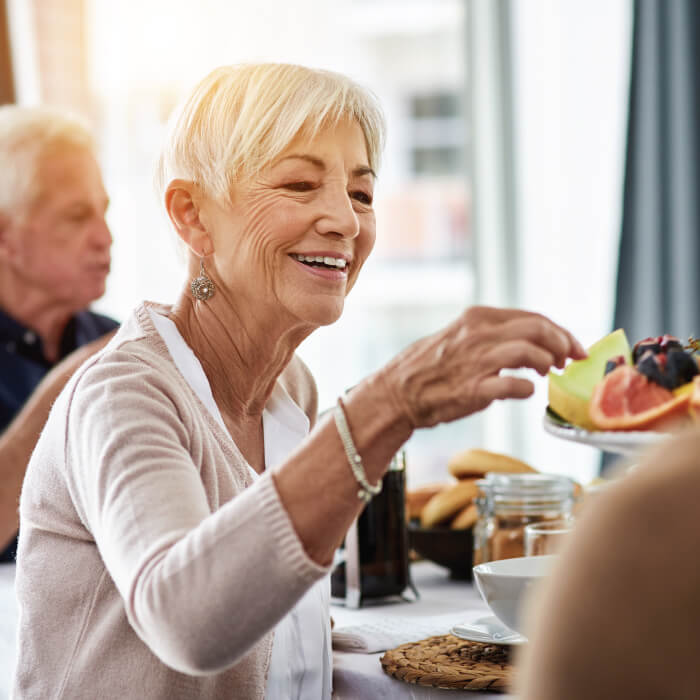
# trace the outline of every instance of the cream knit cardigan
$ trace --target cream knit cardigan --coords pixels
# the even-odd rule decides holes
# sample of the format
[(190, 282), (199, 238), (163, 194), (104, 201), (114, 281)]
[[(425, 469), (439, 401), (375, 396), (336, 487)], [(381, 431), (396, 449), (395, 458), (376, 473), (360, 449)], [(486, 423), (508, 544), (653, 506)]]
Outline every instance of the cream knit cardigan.
[[(228, 435), (205, 408), (175, 366), (144, 305), (137, 308), (106, 348), (80, 368), (56, 401), (28, 468), (20, 503), (21, 518), (16, 587), (20, 609), (18, 661), (13, 697), (19, 699), (175, 699), (263, 698), (274, 627), (313, 583), (329, 572), (306, 556), (268, 471), (253, 484), (246, 461)], [(313, 423), (317, 406), (315, 386), (307, 368), (295, 357), (278, 380)]]

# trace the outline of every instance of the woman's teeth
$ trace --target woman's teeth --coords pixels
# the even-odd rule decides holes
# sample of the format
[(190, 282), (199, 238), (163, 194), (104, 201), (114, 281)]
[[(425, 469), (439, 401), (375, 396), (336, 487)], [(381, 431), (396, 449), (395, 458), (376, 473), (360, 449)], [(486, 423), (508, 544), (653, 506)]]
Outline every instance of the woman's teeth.
[(344, 269), (347, 264), (346, 260), (339, 258), (335, 258), (328, 256), (308, 256), (297, 254), (292, 254), (292, 257), (303, 263), (317, 266), (318, 265), (339, 269)]

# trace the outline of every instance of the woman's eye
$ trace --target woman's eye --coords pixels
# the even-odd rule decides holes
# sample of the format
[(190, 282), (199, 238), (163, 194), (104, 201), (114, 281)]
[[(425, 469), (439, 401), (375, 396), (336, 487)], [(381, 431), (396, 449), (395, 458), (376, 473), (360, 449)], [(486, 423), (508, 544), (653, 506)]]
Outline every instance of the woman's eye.
[(351, 197), (356, 200), (368, 206), (372, 204), (373, 199), (371, 195), (363, 191), (351, 191)]
[(284, 185), (285, 189), (297, 192), (304, 192), (311, 191), (314, 187), (313, 183), (306, 181), (301, 181), (297, 182), (288, 183)]

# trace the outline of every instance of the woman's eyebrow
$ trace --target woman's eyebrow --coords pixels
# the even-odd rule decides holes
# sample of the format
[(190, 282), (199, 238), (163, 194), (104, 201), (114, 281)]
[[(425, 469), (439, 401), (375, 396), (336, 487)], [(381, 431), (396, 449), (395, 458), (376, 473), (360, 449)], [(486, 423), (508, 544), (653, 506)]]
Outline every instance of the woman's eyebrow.
[(375, 172), (371, 167), (367, 166), (359, 166), (353, 170), (351, 174), (354, 176), (359, 177), (366, 175), (371, 175), (375, 180), (377, 176)]
[[(325, 170), (326, 166), (325, 162), (321, 159), (307, 154), (290, 154), (278, 160), (275, 164), (276, 165), (290, 159), (300, 159), (305, 161), (320, 169)], [(376, 180), (376, 174), (373, 169), (366, 165), (361, 165), (353, 169), (351, 173), (353, 176), (358, 177), (366, 175), (372, 175)]]
[(279, 159), (275, 164), (275, 165), (290, 159), (300, 159), (308, 162), (321, 170), (326, 168), (325, 164), (323, 160), (313, 156), (304, 154), (291, 154)]

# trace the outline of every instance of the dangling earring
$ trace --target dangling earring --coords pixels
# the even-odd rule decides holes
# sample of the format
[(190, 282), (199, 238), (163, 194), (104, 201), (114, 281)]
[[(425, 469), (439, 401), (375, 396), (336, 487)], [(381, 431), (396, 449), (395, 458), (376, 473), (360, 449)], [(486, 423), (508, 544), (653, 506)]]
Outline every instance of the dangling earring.
[(200, 258), (200, 270), (199, 275), (192, 280), (191, 285), (191, 291), (194, 298), (201, 301), (205, 301), (211, 298), (215, 292), (215, 284), (206, 274), (203, 264), (203, 258)]

